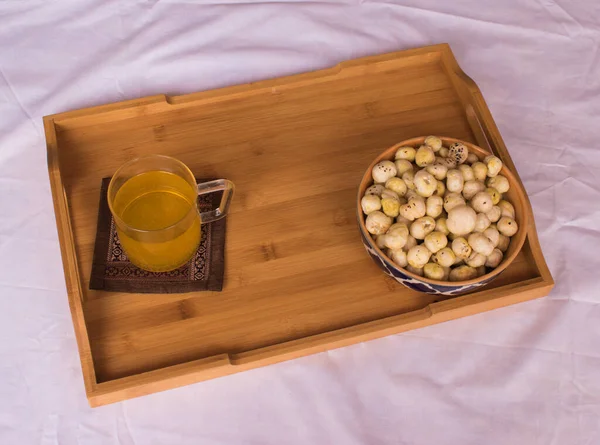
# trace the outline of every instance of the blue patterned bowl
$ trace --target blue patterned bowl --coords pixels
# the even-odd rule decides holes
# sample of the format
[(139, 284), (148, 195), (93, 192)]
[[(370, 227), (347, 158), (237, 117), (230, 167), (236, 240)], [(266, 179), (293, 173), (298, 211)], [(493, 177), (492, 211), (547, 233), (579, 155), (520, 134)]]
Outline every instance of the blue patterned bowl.
[[(504, 166), (500, 172), (509, 180), (510, 189), (505, 195), (515, 208), (516, 218), (520, 230), (511, 238), (511, 242), (502, 262), (497, 268), (482, 276), (472, 280), (454, 282), (434, 280), (422, 277), (396, 265), (378, 248), (365, 226), (365, 216), (362, 211), (360, 202), (366, 190), (372, 183), (371, 171), (374, 165), (382, 160), (393, 160), (397, 148), (404, 145), (413, 146), (419, 146), (424, 143), (425, 137), (418, 137), (398, 143), (386, 150), (373, 161), (362, 178), (359, 188), (357, 200), (357, 218), (363, 244), (370, 257), (385, 273), (410, 289), (425, 293), (443, 295), (457, 295), (472, 291), (489, 283), (494, 279), (511, 264), (521, 249), (525, 241), (528, 224), (527, 200), (526, 195), (519, 180)], [(451, 138), (441, 137), (445, 146), (455, 142), (460, 142), (466, 145), (470, 151), (482, 159), (489, 154), (479, 147), (467, 142)]]

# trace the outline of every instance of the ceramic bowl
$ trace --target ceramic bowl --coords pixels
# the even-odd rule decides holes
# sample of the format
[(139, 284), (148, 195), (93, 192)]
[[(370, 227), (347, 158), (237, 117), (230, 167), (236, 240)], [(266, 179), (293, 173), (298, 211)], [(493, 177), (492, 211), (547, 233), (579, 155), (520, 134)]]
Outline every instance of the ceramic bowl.
[[(512, 238), (508, 249), (504, 254), (503, 262), (496, 268), (484, 275), (475, 279), (455, 282), (434, 280), (419, 276), (394, 264), (377, 245), (365, 227), (365, 216), (362, 211), (360, 202), (367, 188), (373, 184), (371, 172), (374, 165), (383, 160), (394, 160), (395, 152), (399, 147), (404, 145), (418, 147), (424, 143), (425, 137), (416, 137), (399, 143), (389, 148), (375, 158), (364, 174), (359, 187), (357, 198), (357, 217), (363, 244), (371, 259), (387, 274), (400, 283), (414, 290), (431, 294), (456, 295), (472, 291), (487, 284), (496, 278), (513, 262), (525, 242), (528, 223), (527, 197), (519, 180), (504, 165), (500, 173), (508, 179), (510, 186), (510, 190), (502, 196), (515, 207), (515, 218), (519, 227), (518, 231)], [(482, 161), (489, 153), (477, 146), (468, 142), (442, 136), (443, 145), (447, 146), (455, 142), (461, 142)]]

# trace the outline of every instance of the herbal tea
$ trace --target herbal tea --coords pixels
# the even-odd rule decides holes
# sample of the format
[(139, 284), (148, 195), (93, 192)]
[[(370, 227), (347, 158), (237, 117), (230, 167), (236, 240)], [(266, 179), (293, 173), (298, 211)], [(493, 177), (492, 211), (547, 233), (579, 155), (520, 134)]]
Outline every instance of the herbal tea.
[(120, 188), (116, 194), (112, 205), (114, 213), (132, 230), (117, 228), (121, 243), (132, 263), (146, 270), (158, 272), (172, 270), (186, 263), (196, 251), (200, 240), (201, 230), (200, 217), (196, 209), (197, 192), (187, 180), (173, 173), (158, 170), (145, 172), (129, 178)]
[[(224, 178), (198, 184), (189, 168), (179, 160), (163, 155), (147, 155), (125, 163), (117, 170), (110, 181), (107, 194), (108, 204), (112, 214), (122, 246), (132, 263), (143, 269), (156, 272), (164, 272), (172, 270), (185, 264), (195, 253), (200, 241), (201, 223), (209, 223), (223, 218), (228, 212), (234, 190), (234, 184)], [(219, 207), (199, 213), (196, 201), (198, 195), (206, 195), (218, 192), (222, 193)]]

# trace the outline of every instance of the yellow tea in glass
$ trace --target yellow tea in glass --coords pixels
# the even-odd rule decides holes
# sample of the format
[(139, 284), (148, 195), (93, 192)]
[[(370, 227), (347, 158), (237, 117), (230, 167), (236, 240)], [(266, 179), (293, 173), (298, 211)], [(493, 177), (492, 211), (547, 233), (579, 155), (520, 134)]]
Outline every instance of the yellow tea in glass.
[[(163, 272), (175, 269), (186, 263), (195, 253), (200, 242), (201, 232), (201, 224), (217, 220), (226, 215), (234, 189), (233, 183), (223, 179), (197, 184), (191, 171), (182, 163), (174, 158), (158, 155), (150, 155), (133, 160), (123, 165), (112, 178), (108, 190), (108, 201), (121, 244), (131, 262), (142, 269), (155, 272)], [(214, 210), (200, 213), (197, 206), (197, 195), (223, 191), (220, 206)]]

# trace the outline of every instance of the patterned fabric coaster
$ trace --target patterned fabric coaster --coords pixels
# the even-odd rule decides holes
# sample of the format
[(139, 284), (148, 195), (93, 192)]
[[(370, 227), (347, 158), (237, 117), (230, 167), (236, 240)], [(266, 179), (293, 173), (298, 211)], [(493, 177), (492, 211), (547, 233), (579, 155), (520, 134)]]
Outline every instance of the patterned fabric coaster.
[[(189, 262), (179, 268), (169, 272), (149, 272), (141, 269), (131, 263), (122, 249), (112, 216), (108, 207), (107, 192), (110, 179), (105, 177), (102, 181), (97, 228), (92, 269), (89, 289), (134, 293), (181, 293), (206, 290), (221, 291), (223, 286), (224, 270), (224, 253), (226, 218), (202, 226), (201, 240), (198, 250)], [(200, 211), (206, 211), (218, 206), (222, 193), (214, 193), (210, 195), (202, 195), (197, 198)]]

